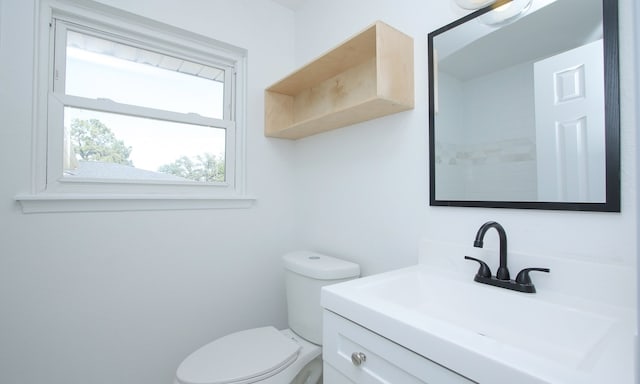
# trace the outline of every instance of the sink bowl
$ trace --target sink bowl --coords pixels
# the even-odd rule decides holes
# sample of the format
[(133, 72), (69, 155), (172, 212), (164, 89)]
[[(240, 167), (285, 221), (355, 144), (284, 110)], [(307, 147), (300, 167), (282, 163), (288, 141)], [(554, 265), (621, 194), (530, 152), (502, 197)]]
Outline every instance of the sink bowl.
[(542, 300), (538, 296), (510, 291), (473, 282), (438, 276), (437, 274), (415, 271), (372, 281), (357, 287), (362, 296), (373, 297), (389, 307), (394, 307), (419, 318), (425, 322), (441, 322), (448, 327), (458, 327), (459, 331), (472, 333), (498, 345), (508, 347), (545, 359), (578, 369), (588, 366), (591, 356), (598, 353), (598, 346), (613, 326), (614, 319), (568, 306)]

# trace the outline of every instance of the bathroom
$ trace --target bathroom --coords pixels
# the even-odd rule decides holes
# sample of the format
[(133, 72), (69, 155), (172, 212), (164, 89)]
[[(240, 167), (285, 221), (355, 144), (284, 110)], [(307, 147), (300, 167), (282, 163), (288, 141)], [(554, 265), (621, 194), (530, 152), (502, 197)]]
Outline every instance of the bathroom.
[[(99, 2), (247, 49), (246, 124), (245, 142), (246, 192), (255, 199), (249, 207), (225, 209), (170, 209), (37, 213), (25, 214), (15, 196), (31, 192), (33, 162), (33, 94), (35, 1), (0, 0), (0, 163), (4, 180), (0, 185), (0, 383), (170, 383), (182, 359), (207, 341), (238, 330), (267, 325), (285, 328), (287, 323), (281, 255), (295, 249), (312, 249), (358, 263), (364, 276), (417, 264), (423, 239), (470, 246), (479, 225), (492, 219), (501, 223), (508, 233), (510, 251), (533, 255), (549, 255), (563, 262), (589, 263), (595, 268), (615, 266), (637, 277), (639, 197), (638, 126), (640, 30), (636, 25), (640, 10), (633, 0), (620, 0), (621, 213), (446, 207), (429, 207), (427, 34), (464, 14), (449, 1), (387, 0), (305, 0), (292, 9), (270, 0), (138, 0), (103, 0)], [(264, 89), (283, 77), (376, 21), (382, 20), (414, 38), (415, 109), (293, 141), (264, 137)], [(636, 287), (624, 292), (621, 302), (638, 304)], [(606, 282), (612, 291), (621, 290), (618, 278)], [(580, 276), (567, 276), (570, 281), (581, 282)], [(495, 245), (496, 238), (487, 239), (487, 247)]]

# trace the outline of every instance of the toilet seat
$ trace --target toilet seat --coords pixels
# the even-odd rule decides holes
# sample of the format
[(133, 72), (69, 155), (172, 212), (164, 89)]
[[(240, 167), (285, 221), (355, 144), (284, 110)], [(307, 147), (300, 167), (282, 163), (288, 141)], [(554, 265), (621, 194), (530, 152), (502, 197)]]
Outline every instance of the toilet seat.
[(297, 358), (301, 347), (298, 343), (273, 327), (255, 328), (234, 333), (215, 340), (194, 352), (184, 360), (177, 370), (177, 378), (179, 384), (240, 384), (253, 383), (274, 375), (291, 365)]

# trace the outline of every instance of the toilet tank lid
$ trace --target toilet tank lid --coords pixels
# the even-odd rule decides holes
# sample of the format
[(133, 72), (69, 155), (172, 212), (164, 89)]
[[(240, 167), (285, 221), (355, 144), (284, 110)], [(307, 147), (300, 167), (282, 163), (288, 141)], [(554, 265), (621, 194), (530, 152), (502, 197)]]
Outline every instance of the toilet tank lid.
[(323, 280), (331, 280), (358, 277), (360, 273), (360, 268), (358, 264), (315, 252), (307, 251), (296, 251), (288, 253), (283, 256), (284, 265), (286, 269), (307, 277)]

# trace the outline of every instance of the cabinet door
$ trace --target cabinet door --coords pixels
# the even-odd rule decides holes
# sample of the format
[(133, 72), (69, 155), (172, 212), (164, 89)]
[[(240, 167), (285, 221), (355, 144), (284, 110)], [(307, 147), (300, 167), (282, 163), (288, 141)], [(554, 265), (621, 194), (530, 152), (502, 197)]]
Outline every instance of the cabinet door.
[(325, 361), (323, 364), (323, 383), (330, 384), (356, 384), (340, 372), (327, 363)]
[[(323, 357), (325, 365), (325, 382), (329, 383), (388, 384), (468, 384), (474, 382), (379, 335), (325, 309), (323, 321)], [(356, 354), (353, 360), (352, 354)]]

